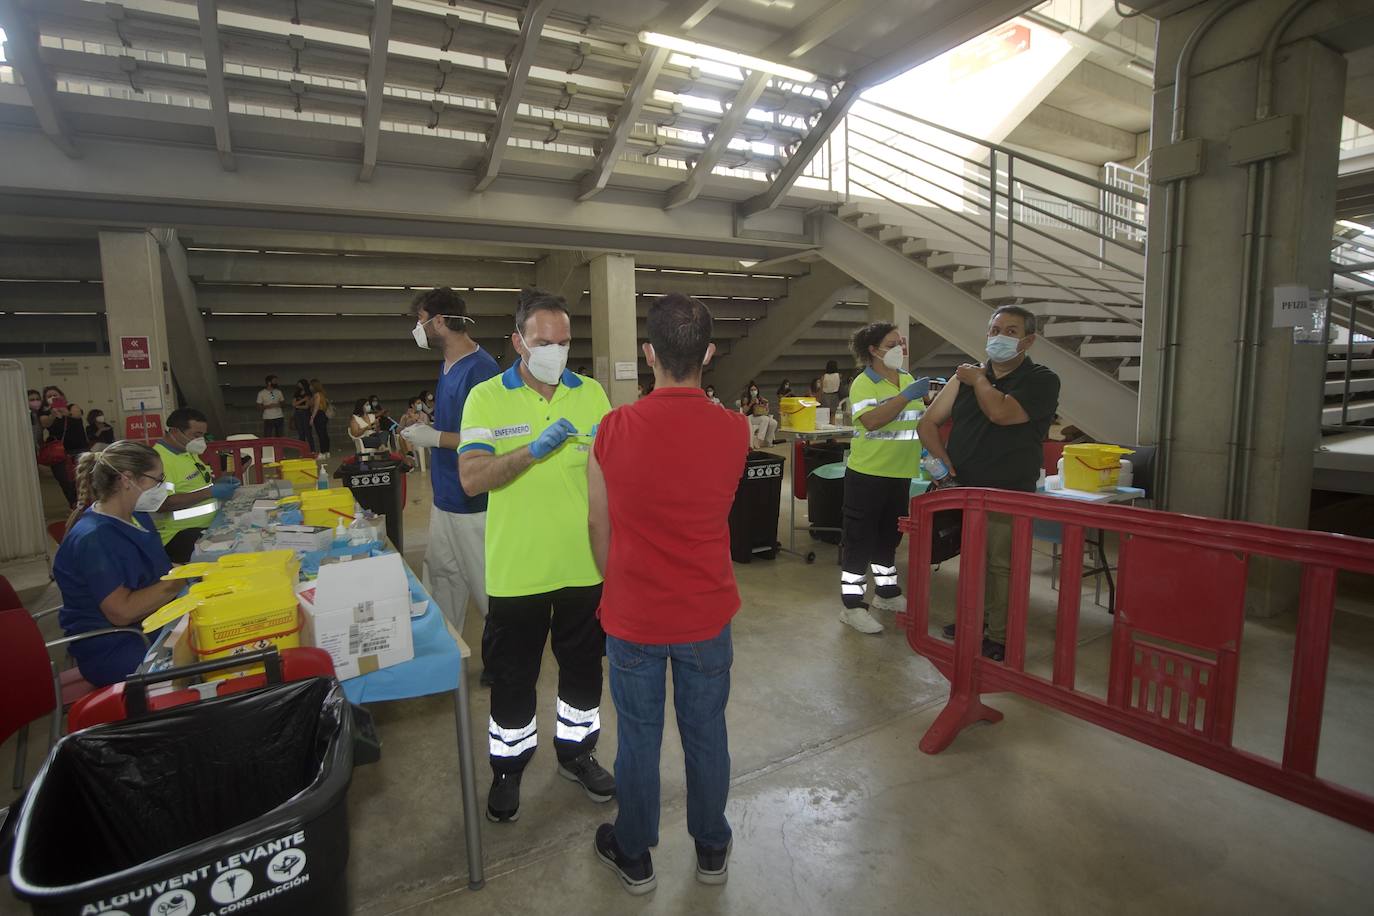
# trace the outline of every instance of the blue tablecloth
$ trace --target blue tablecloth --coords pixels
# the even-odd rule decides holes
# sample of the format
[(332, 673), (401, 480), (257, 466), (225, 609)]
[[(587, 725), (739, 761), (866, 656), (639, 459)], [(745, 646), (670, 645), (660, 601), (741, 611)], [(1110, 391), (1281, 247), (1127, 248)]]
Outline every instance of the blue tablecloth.
[[(415, 658), (410, 661), (344, 681), (342, 685), (350, 703), (382, 702), (429, 695), (455, 690), (462, 672), (462, 659), (460, 650), (446, 627), (442, 613), (431, 597), (425, 613), (412, 619)], [(407, 566), (412, 593), (423, 593), (423, 587)]]

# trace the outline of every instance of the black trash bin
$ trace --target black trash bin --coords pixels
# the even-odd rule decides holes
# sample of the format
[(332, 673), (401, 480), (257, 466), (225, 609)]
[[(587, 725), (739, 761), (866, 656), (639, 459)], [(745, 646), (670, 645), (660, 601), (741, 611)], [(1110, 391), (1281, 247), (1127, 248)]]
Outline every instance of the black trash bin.
[(776, 558), (780, 545), (777, 538), (780, 511), (784, 459), (763, 451), (752, 451), (748, 457), (744, 474), (739, 483), (729, 517), (732, 559), (736, 562), (749, 563), (756, 555), (771, 559)]
[(810, 472), (807, 484), (808, 515), (811, 537), (829, 544), (840, 544), (842, 537), (845, 465), (841, 462), (819, 466)]
[(67, 736), (56, 745), (29, 790), (17, 828), (10, 880), (17, 896), (43, 916), (117, 915), (202, 916), (207, 913), (344, 914), (350, 911), (345, 871), (349, 850), (346, 798), (353, 767), (353, 718), (341, 687), (333, 678), (312, 678), (181, 706), (140, 719), (89, 728)]
[(398, 552), (403, 550), (403, 512), (405, 504), (405, 466), (399, 454), (382, 452), (348, 457), (340, 466), (337, 475), (352, 492), (357, 503), (365, 509), (384, 516), (388, 538)]
[(802, 458), (804, 465), (804, 473), (808, 480), (808, 487), (810, 478), (814, 471), (821, 467), (836, 463), (843, 464), (846, 454), (849, 450), (849, 446), (831, 441), (817, 441), (804, 444), (802, 452)]

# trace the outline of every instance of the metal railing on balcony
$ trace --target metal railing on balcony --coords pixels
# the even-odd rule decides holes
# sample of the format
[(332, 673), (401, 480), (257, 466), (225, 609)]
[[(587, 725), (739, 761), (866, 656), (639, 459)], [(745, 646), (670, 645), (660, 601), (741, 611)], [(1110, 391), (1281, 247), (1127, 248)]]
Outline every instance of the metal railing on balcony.
[(875, 199), (894, 205), (984, 253), (989, 282), (1028, 282), (1056, 289), (1055, 298), (1092, 305), (1106, 317), (1140, 327), (1141, 321), (1120, 304), (1140, 308), (1147, 197), (1144, 171), (1120, 167), (1109, 182), (1089, 178), (1054, 164), (939, 125), (913, 115), (865, 100), (857, 103), (836, 135), (826, 163), (832, 184), (841, 179), (847, 200)]

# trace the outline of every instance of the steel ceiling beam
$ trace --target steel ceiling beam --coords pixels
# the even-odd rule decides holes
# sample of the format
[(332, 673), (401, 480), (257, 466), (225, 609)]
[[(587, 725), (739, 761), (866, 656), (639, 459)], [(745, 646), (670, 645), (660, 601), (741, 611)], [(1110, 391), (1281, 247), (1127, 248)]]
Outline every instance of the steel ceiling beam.
[(807, 53), (854, 21), (869, 6), (869, 0), (839, 0), (816, 13), (778, 42), (774, 47), (789, 59), (794, 59)]
[(669, 56), (669, 50), (652, 46), (646, 50), (637, 71), (615, 116), (610, 134), (599, 150), (593, 166), (580, 182), (578, 201), (586, 201), (605, 188), (617, 162), (625, 148), (634, 125), (646, 101), (652, 97), (653, 87)]
[(38, 33), (31, 25), (18, 0), (0, 0), (0, 23), (6, 32), (5, 57), (21, 78), (40, 127), (54, 145), (70, 158), (79, 158), (81, 154), (67, 126), (58, 102), (55, 80), (49, 75), (39, 56)]
[(775, 207), (788, 192), (808, 163), (865, 89), (882, 83), (979, 35), (992, 24), (1004, 22), (1034, 5), (1033, 0), (984, 0), (976, 5), (965, 6), (948, 21), (924, 34), (919, 41), (902, 50), (875, 61), (852, 74), (792, 155), (767, 190), (739, 205), (739, 212), (746, 217)]
[(524, 92), (530, 68), (536, 54), (543, 25), (553, 6), (553, 0), (530, 0), (521, 24), (519, 37), (508, 61), (507, 81), (488, 140), (486, 154), (478, 170), (478, 177), (473, 191), (480, 192), (488, 188), (498, 175), (514, 123), (517, 109)]
[(740, 88), (729, 110), (725, 112), (710, 139), (696, 159), (686, 180), (669, 191), (665, 198), (664, 209), (672, 209), (691, 202), (700, 194), (712, 172), (728, 148), (729, 143), (742, 126), (748, 114), (762, 94), (767, 84), (768, 74), (758, 71), (751, 71)]
[(370, 181), (376, 166), (380, 132), (380, 122), (384, 99), (384, 84), (387, 62), (391, 26), (392, 0), (375, 0), (373, 18), (370, 36), (370, 53), (366, 81), (366, 98), (363, 122), (363, 153), (359, 181)]
[(234, 171), (236, 167), (228, 118), (229, 112), (225, 81), (223, 58), (218, 26), (218, 0), (196, 0), (202, 48), (205, 64), (206, 78), (216, 145), (222, 168), (227, 171)]

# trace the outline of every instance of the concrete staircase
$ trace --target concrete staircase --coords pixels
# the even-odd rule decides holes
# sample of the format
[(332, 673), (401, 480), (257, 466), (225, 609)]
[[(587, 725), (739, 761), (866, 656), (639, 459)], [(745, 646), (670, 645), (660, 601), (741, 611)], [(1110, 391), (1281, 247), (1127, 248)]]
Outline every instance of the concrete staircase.
[[(1144, 252), (1114, 245), (1107, 263), (1083, 252), (1096, 248), (1098, 241), (1087, 233), (1044, 227), (1020, 244), (1009, 273), (1001, 250), (996, 268), (989, 266), (988, 247), (971, 242), (966, 231), (953, 232), (937, 210), (926, 219), (907, 208), (896, 208), (878, 201), (845, 204), (837, 211), (840, 218), (993, 307), (1009, 304), (1024, 306), (1042, 319), (1040, 334), (1132, 388), (1139, 382), (1143, 282), (1132, 274), (1144, 274)], [(999, 221), (999, 230), (1005, 232), (1005, 221)]]

